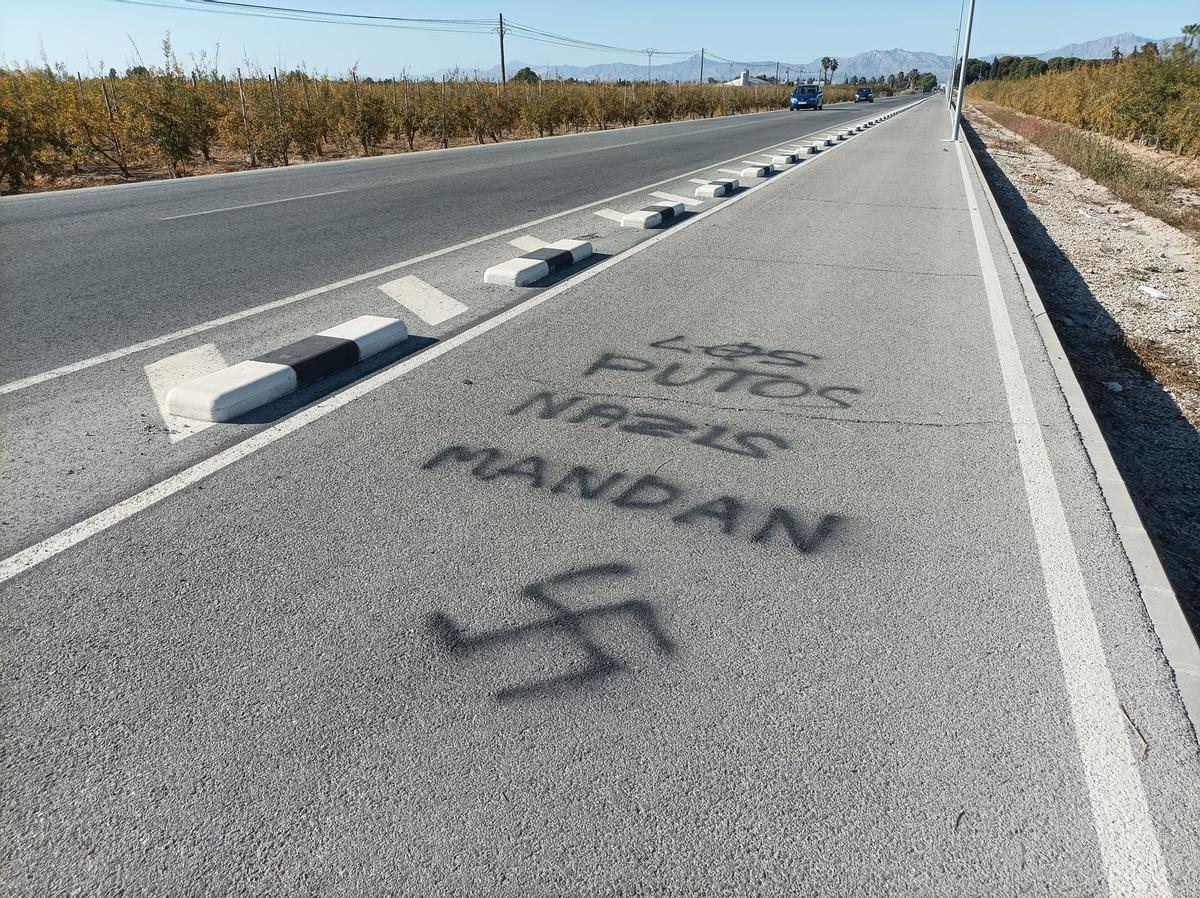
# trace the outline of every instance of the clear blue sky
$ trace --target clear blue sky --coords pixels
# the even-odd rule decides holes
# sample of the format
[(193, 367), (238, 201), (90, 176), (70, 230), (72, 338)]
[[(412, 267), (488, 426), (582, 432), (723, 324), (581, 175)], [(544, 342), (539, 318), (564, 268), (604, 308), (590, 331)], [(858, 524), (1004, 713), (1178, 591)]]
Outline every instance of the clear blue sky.
[[(822, 55), (849, 56), (865, 50), (901, 48), (951, 54), (961, 0), (860, 0), (854, 3), (779, 2), (739, 3), (734, 0), (615, 0), (572, 2), (525, 0), (441, 0), (253, 0), (276, 5), (410, 17), (492, 19), (501, 10), (508, 19), (562, 34), (616, 46), (687, 50), (704, 46), (725, 58), (805, 62)], [(135, 60), (131, 38), (147, 62), (160, 63), (159, 44), (168, 30), (185, 66), (192, 54), (219, 49), (223, 70), (248, 60), (265, 66), (306, 64), (336, 73), (357, 62), (362, 75), (384, 76), (404, 70), (416, 74), (457, 66), (468, 70), (493, 66), (498, 58), (496, 35), (431, 33), (252, 18), (209, 12), (132, 5), (105, 0), (0, 0), (0, 50), (7, 62), (39, 61), (42, 46), (50, 62), (64, 61), (72, 70), (114, 66), (121, 70)], [(1034, 52), (1129, 31), (1155, 38), (1178, 34), (1182, 25), (1200, 19), (1198, 0), (1135, 2), (1067, 0), (977, 0), (973, 47), (984, 52)], [(510, 35), (507, 56), (536, 66), (638, 60), (634, 57), (529, 42)], [(186, 0), (148, 0), (183, 6)]]

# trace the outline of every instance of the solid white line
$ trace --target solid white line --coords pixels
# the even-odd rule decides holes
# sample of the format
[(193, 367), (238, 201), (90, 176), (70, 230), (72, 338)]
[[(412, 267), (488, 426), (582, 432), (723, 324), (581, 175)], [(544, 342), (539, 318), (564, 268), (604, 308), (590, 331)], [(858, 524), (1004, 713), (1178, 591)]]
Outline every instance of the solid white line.
[(652, 191), (649, 195), (653, 197), (691, 206), (703, 205), (703, 200), (685, 197), (670, 193), (658, 191)]
[(203, 211), (162, 217), (157, 220), (162, 221), (167, 221), (191, 217), (208, 215), (256, 207), (276, 204), (343, 193), (349, 189), (342, 189), (305, 195), (246, 204)]
[[(0, 395), (15, 392), (151, 348), (299, 302), (357, 283), (520, 231), (603, 204), (669, 184), (710, 169), (712, 166), (703, 166), (638, 188), (552, 214), (399, 262), (391, 264), (328, 284), (150, 339), (0, 385)], [(739, 156), (716, 164), (726, 164)], [(365, 157), (372, 160), (387, 157)]]
[(604, 208), (593, 212), (593, 214), (599, 217), (619, 223), (623, 220), (623, 214), (610, 208)]
[(509, 244), (524, 252), (528, 252), (545, 247), (549, 243), (531, 235), (524, 235), (508, 241)]
[(5, 582), (81, 543), (171, 496), (278, 441), (304, 427), (361, 398), (546, 302), (558, 295), (664, 240), (683, 232), (689, 227), (795, 172), (810, 170), (812, 166), (796, 166), (781, 174), (780, 178), (767, 179), (631, 247), (486, 320), (337, 393), (250, 437), (50, 537), (0, 561), (0, 583)]
[(226, 362), (215, 344), (207, 343), (189, 350), (169, 356), (143, 367), (157, 406), (168, 431), (169, 442), (175, 443), (212, 426), (213, 422), (187, 418), (173, 414), (168, 410), (167, 395), (171, 389), (227, 367)]
[(416, 276), (410, 275), (379, 285), (379, 289), (391, 298), (430, 324), (439, 324), (468, 310), (467, 306)]
[(1170, 896), (1171, 892), (1157, 835), (1153, 826), (1142, 785), (1070, 531), (981, 216), (976, 194), (963, 153), (961, 141), (956, 148), (979, 259), (1031, 517), (1053, 624), (1109, 892), (1115, 896)]

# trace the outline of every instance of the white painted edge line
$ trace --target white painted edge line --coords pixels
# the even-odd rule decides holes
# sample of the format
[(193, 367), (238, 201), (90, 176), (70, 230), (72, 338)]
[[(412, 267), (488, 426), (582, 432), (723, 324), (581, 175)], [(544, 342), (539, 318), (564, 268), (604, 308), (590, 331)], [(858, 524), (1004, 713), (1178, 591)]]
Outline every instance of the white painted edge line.
[(347, 192), (349, 188), (341, 189), (259, 202), (238, 205), (203, 211), (180, 214), (162, 217), (157, 220), (161, 222), (193, 217), (211, 215), (226, 212), (290, 202), (338, 194)]
[(1028, 303), (1084, 447), (1089, 457), (1114, 524), (1142, 594), (1142, 599), (1169, 666), (1173, 671), (1183, 704), (1195, 735), (1200, 729), (1200, 646), (1195, 639), (1159, 557), (1145, 529), (1136, 507), (1062, 345), (975, 155), (970, 151), (969, 156), (995, 221), (1004, 239), (1009, 258), (1021, 282)]
[[(11, 393), (149, 349), (296, 303), (354, 284), (537, 226), (544, 223), (662, 186), (668, 185), (712, 169), (711, 164), (686, 172), (680, 173), (640, 187), (481, 236), (340, 280), (162, 335), (0, 385), (0, 395)], [(745, 154), (740, 154), (715, 165), (731, 163)], [(364, 160), (342, 160), (348, 162), (382, 159), (389, 157), (364, 157)], [(443, 149), (420, 152), (448, 152)], [(762, 151), (770, 150), (778, 144), (772, 144)], [(815, 131), (797, 138), (811, 137)], [(231, 176), (246, 172), (231, 172)], [(105, 189), (99, 187), (80, 190)], [(531, 138), (548, 140), (557, 138)], [(656, 127), (651, 125), (634, 127)]]
[(1107, 883), (1111, 895), (1169, 896), (1171, 891), (1160, 846), (1152, 821), (1090, 601), (1011, 322), (962, 147), (958, 141), (956, 149), (989, 308), (993, 330), (1049, 606)]
[[(0, 561), (0, 583), (4, 583), (154, 505), (279, 441), (283, 438), (394, 381), (533, 309), (615, 265), (683, 231), (708, 217), (775, 183), (780, 179), (767, 179), (734, 195), (727, 201), (699, 212), (620, 253), (616, 254), (489, 318), (334, 394), (235, 444), (43, 540)], [(830, 156), (819, 156), (811, 165), (794, 167), (780, 174), (781, 179), (799, 171), (808, 171)]]

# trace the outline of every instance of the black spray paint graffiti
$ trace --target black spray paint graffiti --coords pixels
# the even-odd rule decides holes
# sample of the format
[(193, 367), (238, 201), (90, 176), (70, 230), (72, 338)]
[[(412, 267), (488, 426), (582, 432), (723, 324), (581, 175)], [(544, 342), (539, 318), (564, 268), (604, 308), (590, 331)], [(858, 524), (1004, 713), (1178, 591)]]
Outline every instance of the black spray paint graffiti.
[(551, 392), (542, 391), (534, 394), (530, 399), (509, 411), (511, 416), (536, 407), (538, 417), (546, 421), (561, 417), (570, 424), (594, 423), (602, 428), (617, 426), (624, 432), (667, 439), (690, 436), (693, 443), (713, 450), (760, 459), (766, 458), (770, 448), (786, 449), (790, 446), (784, 438), (772, 433), (758, 431), (730, 433), (730, 428), (718, 425), (698, 425), (678, 417), (631, 410), (627, 406), (606, 402), (594, 402), (581, 406), (586, 397), (578, 396), (559, 399)]
[(549, 610), (549, 616), (527, 624), (466, 635), (463, 628), (440, 611), (429, 616), (428, 624), (435, 637), (452, 653), (460, 655), (520, 641), (542, 634), (560, 632), (569, 636), (584, 652), (587, 664), (579, 670), (527, 684), (505, 687), (494, 693), (495, 698), (502, 701), (579, 686), (624, 670), (623, 663), (598, 645), (590, 636), (587, 625), (602, 618), (618, 615), (630, 616), (651, 635), (655, 649), (661, 654), (674, 654), (675, 645), (660, 624), (654, 609), (645, 598), (632, 598), (580, 610), (573, 609), (553, 597), (552, 592), (563, 586), (600, 577), (629, 576), (634, 572), (627, 564), (610, 563), (571, 570), (546, 580), (536, 582), (525, 588), (524, 595)]
[(688, 343), (686, 336), (680, 335), (650, 343), (649, 347), (691, 354), (694, 349), (710, 357), (728, 360), (736, 360), (767, 365), (793, 367), (803, 367), (811, 361), (818, 361), (821, 356), (796, 350), (774, 349), (766, 349), (755, 344), (747, 342), (702, 346)]
[(717, 393), (725, 393), (742, 390), (756, 397), (775, 400), (795, 400), (812, 396), (821, 401), (823, 407), (850, 409), (850, 403), (832, 394), (841, 392), (856, 396), (861, 390), (846, 386), (828, 386), (815, 389), (805, 382), (784, 374), (728, 365), (706, 365), (702, 367), (690, 363), (674, 362), (660, 367), (658, 363), (637, 357), (605, 352), (584, 371), (584, 377), (591, 377), (602, 371), (639, 375), (653, 375), (651, 379), (655, 385), (676, 388), (703, 383)]
[(539, 456), (530, 456), (502, 465), (503, 452), (491, 447), (472, 449), (461, 445), (448, 447), (422, 465), (422, 470), (433, 470), (456, 464), (473, 464), (469, 472), (483, 482), (523, 480), (533, 489), (547, 489), (550, 495), (573, 495), (586, 501), (604, 499), (613, 507), (628, 512), (658, 511), (668, 513), (670, 522), (678, 527), (715, 524), (717, 533), (727, 537), (743, 536), (753, 544), (771, 545), (786, 540), (797, 553), (811, 553), (836, 533), (842, 522), (839, 515), (824, 515), (814, 526), (806, 527), (795, 512), (781, 507), (770, 507), (764, 514), (760, 506), (737, 497), (723, 495), (698, 503), (689, 498), (684, 488), (654, 474), (636, 476), (624, 472), (600, 473), (583, 466), (572, 466), (562, 477), (556, 477), (549, 462)]

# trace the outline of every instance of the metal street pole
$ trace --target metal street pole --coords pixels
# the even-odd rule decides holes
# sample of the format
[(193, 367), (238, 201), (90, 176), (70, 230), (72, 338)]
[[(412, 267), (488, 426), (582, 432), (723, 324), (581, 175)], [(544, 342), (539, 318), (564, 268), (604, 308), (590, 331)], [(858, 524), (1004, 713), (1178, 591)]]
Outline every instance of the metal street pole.
[(955, 78), (955, 74), (954, 69), (957, 64), (958, 52), (960, 47), (961, 31), (961, 20), (960, 22), (960, 28), (956, 30), (956, 39), (951, 70), (947, 78), (944, 86), (947, 99), (947, 108), (951, 109), (953, 105), (953, 82)]
[(959, 134), (961, 113), (964, 93), (973, 19), (975, 0), (970, 0), (967, 17), (965, 37), (963, 41), (963, 47), (962, 62), (959, 77), (951, 141), (957, 141)]
[(705, 50), (702, 46), (700, 57), (700, 66), (699, 83), (704, 84), (704, 68), (705, 54)]

